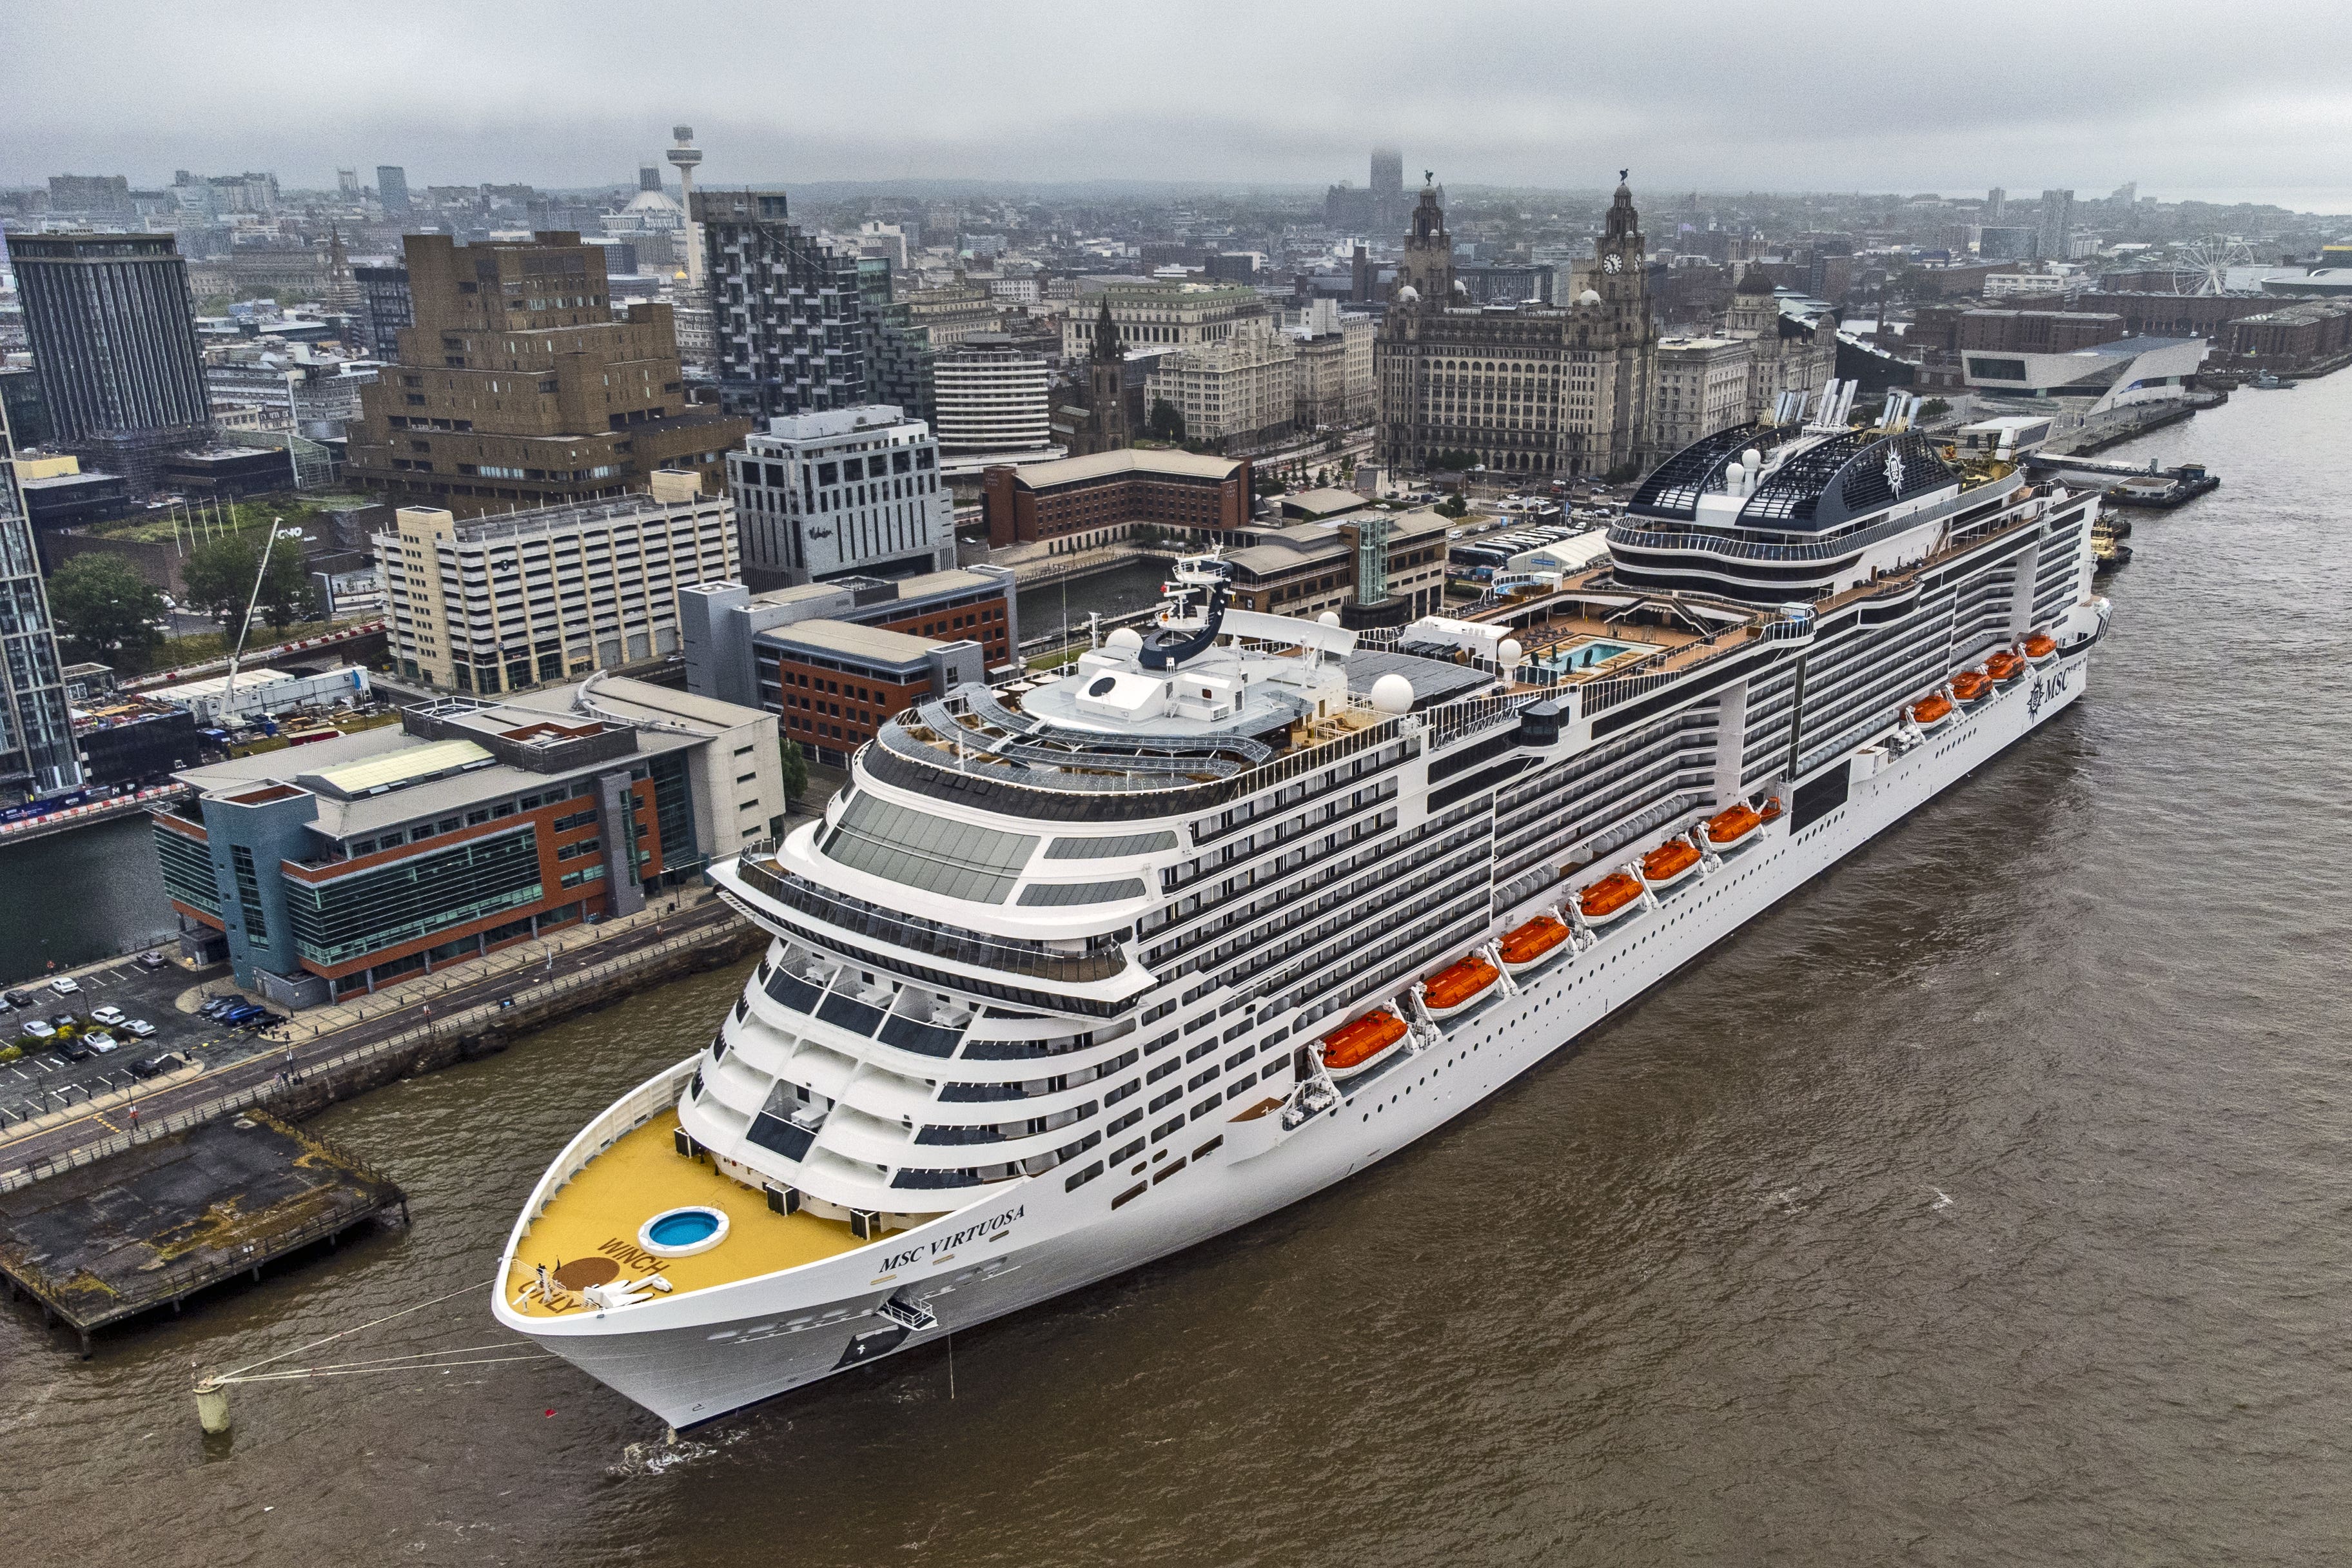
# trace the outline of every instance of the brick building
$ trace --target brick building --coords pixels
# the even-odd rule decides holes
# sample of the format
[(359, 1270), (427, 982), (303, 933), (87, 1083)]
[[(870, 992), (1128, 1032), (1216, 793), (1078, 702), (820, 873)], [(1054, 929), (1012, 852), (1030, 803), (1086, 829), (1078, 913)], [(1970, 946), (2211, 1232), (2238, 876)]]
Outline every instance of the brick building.
[(2284, 305), (2275, 310), (2238, 319), (2230, 324), (2221, 357), (2229, 369), (2300, 374), (2315, 371), (2352, 353), (2352, 301), (2312, 300)]
[(1051, 541), (1063, 550), (1081, 550), (1129, 537), (1139, 524), (1182, 532), (1189, 538), (1211, 538), (1247, 525), (1251, 515), (1251, 466), (1248, 460), (1216, 458), (1170, 450), (1129, 448), (1027, 466), (990, 468), (982, 475), (982, 505), (992, 547)]
[(709, 584), (681, 590), (677, 602), (688, 690), (723, 701), (759, 708), (780, 717), (784, 737), (800, 741), (824, 761), (837, 761), (875, 732), (882, 720), (920, 698), (951, 689), (1013, 658), (1020, 639), (1013, 575), (1003, 568), (976, 567), (890, 581), (856, 576), (756, 595), (741, 583)]

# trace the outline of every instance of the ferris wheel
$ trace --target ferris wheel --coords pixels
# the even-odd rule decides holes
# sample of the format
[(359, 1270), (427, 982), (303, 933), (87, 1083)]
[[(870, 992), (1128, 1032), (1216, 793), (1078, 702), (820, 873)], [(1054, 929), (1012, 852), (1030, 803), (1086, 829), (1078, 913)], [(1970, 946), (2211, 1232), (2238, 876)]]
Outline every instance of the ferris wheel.
[(2207, 296), (2221, 294), (2227, 290), (2229, 272), (2231, 268), (2252, 266), (2256, 262), (2252, 248), (2243, 239), (2212, 235), (2175, 247), (2172, 273), (2176, 294)]

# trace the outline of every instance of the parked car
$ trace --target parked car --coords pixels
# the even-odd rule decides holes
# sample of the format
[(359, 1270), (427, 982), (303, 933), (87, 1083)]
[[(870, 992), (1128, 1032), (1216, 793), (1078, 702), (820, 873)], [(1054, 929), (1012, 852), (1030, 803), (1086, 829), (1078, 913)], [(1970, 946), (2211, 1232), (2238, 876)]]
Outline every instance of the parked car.
[(240, 1021), (238, 1026), (258, 1031), (287, 1022), (287, 1016), (271, 1010), (262, 1009)]
[(82, 1043), (90, 1049), (101, 1055), (110, 1054), (118, 1048), (119, 1043), (110, 1033), (104, 1030), (93, 1030), (82, 1037)]
[(26, 989), (17, 988), (0, 993), (0, 1000), (5, 1000), (10, 1007), (21, 1007), (31, 1004), (34, 999), (34, 992)]
[(267, 1011), (256, 1005), (247, 1003), (236, 1007), (227, 1009), (216, 1016), (219, 1021), (231, 1026), (236, 1026)]
[(152, 1037), (157, 1032), (154, 1025), (143, 1019), (130, 1018), (124, 1020), (121, 1026), (123, 1032), (136, 1038), (144, 1039)]
[(187, 1064), (188, 1059), (183, 1052), (164, 1052), (131, 1063), (129, 1069), (134, 1077), (142, 1079), (151, 1079)]
[(22, 1026), (23, 1034), (35, 1038), (46, 1040), (56, 1037), (57, 1030), (44, 1019), (35, 1017), (26, 1022)]
[(63, 1029), (79, 1026), (80, 1019), (72, 1012), (65, 1012), (49, 1016), (48, 1022), (56, 1028)]
[(150, 971), (159, 970), (166, 965), (169, 961), (160, 950), (151, 950), (140, 954), (135, 961), (140, 968)]
[(53, 1048), (68, 1061), (79, 1063), (91, 1059), (91, 1052), (80, 1042), (68, 1038)]
[(127, 1016), (120, 1008), (108, 1005), (94, 1008), (89, 1016), (93, 1022), (109, 1026), (120, 1026), (127, 1021)]
[(64, 995), (78, 994), (81, 989), (78, 981), (69, 975), (59, 975), (51, 979), (48, 983), (49, 989), (58, 994)]
[(213, 998), (201, 1005), (199, 1012), (205, 1016), (217, 1019), (226, 1012), (235, 1007), (250, 1005), (240, 994), (230, 993)]

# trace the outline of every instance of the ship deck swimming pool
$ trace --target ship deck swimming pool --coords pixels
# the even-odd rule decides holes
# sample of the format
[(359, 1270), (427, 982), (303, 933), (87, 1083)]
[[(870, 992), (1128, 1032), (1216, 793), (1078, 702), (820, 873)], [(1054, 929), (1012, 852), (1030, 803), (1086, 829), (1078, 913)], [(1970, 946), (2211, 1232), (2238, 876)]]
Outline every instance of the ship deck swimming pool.
[(1595, 668), (1622, 656), (1639, 651), (1635, 645), (1601, 639), (1591, 639), (1549, 652), (1535, 661), (1539, 667), (1561, 673), (1579, 672)]

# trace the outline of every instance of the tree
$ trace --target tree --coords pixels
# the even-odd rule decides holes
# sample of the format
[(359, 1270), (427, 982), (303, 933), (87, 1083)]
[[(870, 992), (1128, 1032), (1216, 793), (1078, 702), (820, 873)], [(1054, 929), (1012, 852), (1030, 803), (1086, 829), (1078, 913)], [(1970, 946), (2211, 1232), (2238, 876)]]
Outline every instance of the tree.
[(142, 666), (161, 637), (155, 623), (165, 614), (161, 593), (142, 579), (124, 557), (109, 553), (88, 553), (72, 558), (55, 573), (47, 589), (58, 629), (92, 653), (118, 662)]
[[(234, 639), (254, 586), (267, 534), (258, 530), (202, 543), (188, 558), (182, 571), (189, 602), (221, 622), (226, 635)], [(305, 568), (299, 541), (280, 540), (269, 548), (267, 574), (260, 585), (258, 611), (272, 627), (281, 631), (298, 619), (313, 618), (320, 613), (316, 588)]]
[(1434, 469), (1452, 471), (1465, 470), (1478, 466), (1479, 458), (1475, 453), (1465, 449), (1450, 448), (1439, 450), (1432, 456), (1429, 466)]
[(1155, 398), (1147, 423), (1147, 433), (1155, 439), (1181, 444), (1186, 440), (1186, 426), (1181, 412), (1164, 398)]
[(805, 755), (797, 741), (787, 737), (781, 741), (782, 781), (787, 802), (796, 801), (806, 792), (809, 783), (808, 766)]
[(1458, 492), (1448, 496), (1437, 503), (1434, 509), (1437, 513), (1451, 519), (1460, 519), (1468, 513), (1468, 505)]
[(1931, 422), (1946, 417), (1950, 413), (1950, 405), (1947, 400), (1940, 398), (1931, 398), (1925, 401), (1918, 409), (1916, 416), (1919, 421)]

